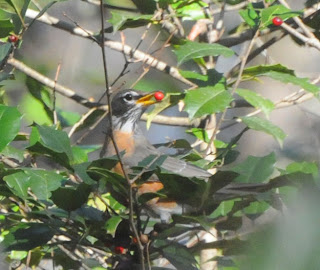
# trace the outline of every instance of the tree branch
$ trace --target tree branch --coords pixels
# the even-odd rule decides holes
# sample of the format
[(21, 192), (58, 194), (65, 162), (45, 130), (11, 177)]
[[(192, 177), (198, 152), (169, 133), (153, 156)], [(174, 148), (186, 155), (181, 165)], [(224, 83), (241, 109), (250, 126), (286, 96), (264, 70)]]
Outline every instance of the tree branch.
[[(111, 49), (121, 52), (127, 55), (127, 56), (132, 57), (141, 62), (145, 63), (158, 70), (166, 73), (177, 80), (191, 87), (195, 87), (195, 84), (190, 81), (186, 79), (179, 73), (179, 69), (164, 62), (159, 60), (154, 57), (139, 50), (134, 50), (131, 46), (123, 44), (120, 42), (105, 38), (104, 44)], [(93, 32), (79, 27), (76, 27), (71, 24), (49, 15), (45, 12), (41, 17), (37, 18), (37, 21), (44, 23), (68, 32), (74, 35), (90, 39), (95, 36)], [(35, 19), (39, 12), (29, 9), (28, 9), (25, 16), (31, 19)]]
[[(57, 92), (62, 95), (73, 100), (81, 105), (91, 109), (91, 108), (108, 110), (108, 106), (101, 103), (92, 102), (85, 98), (79, 95), (73, 90), (62, 85), (57, 83), (54, 85), (54, 80), (47, 77), (18, 60), (14, 58), (10, 58), (7, 63), (29, 76), (33, 78), (46, 86), (52, 89), (55, 87), (56, 91)], [(158, 115), (153, 118), (153, 122), (159, 124), (164, 125), (181, 126), (190, 127), (195, 125), (191, 123), (188, 117), (170, 117), (162, 115)], [(147, 119), (147, 114), (144, 114), (141, 119), (145, 122)]]
[(66, 97), (67, 97), (84, 106), (90, 108), (102, 106), (102, 104), (93, 102), (91, 102), (85, 98), (77, 94), (71, 89), (61, 85), (62, 84), (55, 83), (55, 81), (41, 74), (35, 70), (29, 67), (23, 63), (13, 57), (8, 59), (7, 63), (24, 73), (29, 76), (36, 80), (52, 89), (55, 89), (55, 91)]

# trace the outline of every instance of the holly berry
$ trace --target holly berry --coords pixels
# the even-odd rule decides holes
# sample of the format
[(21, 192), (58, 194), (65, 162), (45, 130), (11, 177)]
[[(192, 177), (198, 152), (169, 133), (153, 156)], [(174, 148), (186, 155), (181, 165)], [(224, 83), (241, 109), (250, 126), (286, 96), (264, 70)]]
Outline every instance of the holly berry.
[(10, 35), (8, 38), (10, 42), (15, 43), (18, 41), (18, 37), (14, 35)]
[(157, 101), (161, 101), (164, 97), (165, 96), (163, 92), (159, 91), (156, 91), (158, 92), (155, 92), (154, 96)]
[(121, 246), (116, 246), (115, 249), (115, 253), (118, 254), (124, 254), (125, 252), (125, 248)]
[(275, 26), (279, 26), (282, 25), (283, 21), (280, 17), (274, 17), (272, 21)]

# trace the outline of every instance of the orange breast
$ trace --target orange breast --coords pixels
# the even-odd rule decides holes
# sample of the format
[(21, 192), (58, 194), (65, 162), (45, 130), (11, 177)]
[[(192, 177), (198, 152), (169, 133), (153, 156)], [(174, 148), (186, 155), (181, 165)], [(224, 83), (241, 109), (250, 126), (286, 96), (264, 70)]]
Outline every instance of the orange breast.
[[(118, 131), (114, 131), (114, 139), (120, 152), (125, 151), (125, 156), (129, 156), (134, 152), (135, 148), (134, 140), (132, 134), (130, 133)], [(112, 143), (110, 143), (110, 145), (111, 149), (108, 149), (108, 154), (115, 155), (116, 153)]]
[[(125, 152), (123, 157), (129, 157), (134, 153), (135, 147), (134, 140), (132, 134), (130, 133), (118, 131), (113, 131), (114, 137), (114, 139), (120, 153), (124, 151)], [(107, 151), (109, 156), (113, 155), (116, 155), (116, 151), (112, 142), (110, 142)], [(114, 168), (113, 170), (118, 173), (122, 175), (123, 175), (123, 171), (119, 162)]]
[(163, 189), (163, 184), (160, 182), (156, 181), (154, 182), (146, 182), (141, 185), (138, 189), (138, 195), (141, 195), (145, 193), (149, 193), (156, 192), (162, 189)]

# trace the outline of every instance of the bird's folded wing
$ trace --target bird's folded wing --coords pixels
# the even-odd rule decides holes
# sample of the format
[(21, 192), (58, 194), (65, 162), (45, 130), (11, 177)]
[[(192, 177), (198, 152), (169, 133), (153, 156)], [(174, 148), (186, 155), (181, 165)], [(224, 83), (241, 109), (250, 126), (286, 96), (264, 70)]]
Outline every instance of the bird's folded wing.
[(162, 163), (161, 167), (166, 170), (170, 172), (178, 174), (182, 176), (189, 177), (206, 178), (210, 178), (211, 174), (205, 170), (201, 168), (191, 164), (179, 159), (171, 157), (167, 157), (165, 161)]

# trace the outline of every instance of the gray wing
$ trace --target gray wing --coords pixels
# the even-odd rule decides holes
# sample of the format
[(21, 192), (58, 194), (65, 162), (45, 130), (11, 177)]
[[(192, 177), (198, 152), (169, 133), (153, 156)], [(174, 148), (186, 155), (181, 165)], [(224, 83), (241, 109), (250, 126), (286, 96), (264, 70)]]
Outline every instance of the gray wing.
[(167, 158), (163, 163), (161, 166), (164, 169), (171, 172), (187, 177), (210, 178), (211, 174), (205, 170), (192, 164), (186, 162), (173, 157), (167, 157)]
[[(167, 171), (175, 173), (186, 177), (190, 177), (207, 178), (211, 176), (211, 174), (205, 170), (196, 166), (179, 159), (173, 157), (167, 156), (160, 166)], [(152, 155), (159, 156), (163, 154), (146, 140), (146, 139), (139, 136), (136, 140), (143, 140), (138, 143), (140, 149), (136, 149), (134, 157), (131, 157), (131, 162), (130, 166), (134, 166), (138, 165), (138, 163)]]

